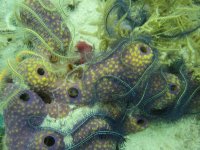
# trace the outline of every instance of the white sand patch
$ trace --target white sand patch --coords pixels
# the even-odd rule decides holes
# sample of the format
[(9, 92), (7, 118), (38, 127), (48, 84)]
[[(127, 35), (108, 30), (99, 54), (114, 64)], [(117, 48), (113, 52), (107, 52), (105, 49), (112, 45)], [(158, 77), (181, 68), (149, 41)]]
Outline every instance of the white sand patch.
[(125, 145), (125, 150), (199, 150), (200, 148), (200, 138), (199, 140), (200, 132), (200, 121), (198, 121), (192, 117), (188, 118), (184, 118), (174, 123), (159, 123), (150, 125), (150, 127), (143, 131), (135, 134), (133, 134), (127, 137), (128, 139), (126, 144)]
[(94, 33), (97, 29), (97, 26), (91, 25), (92, 22), (97, 20), (100, 18), (100, 14), (96, 11), (96, 9), (98, 6), (98, 1), (100, 0), (80, 0), (80, 4), (79, 2), (76, 9), (75, 7), (75, 10), (70, 12), (69, 16), (69, 20), (70, 20), (75, 29), (74, 37), (74, 41), (72, 41), (76, 44), (79, 41), (85, 41), (89, 43), (95, 47), (96, 48), (100, 47), (99, 46), (99, 39), (93, 36), (82, 34), (81, 31), (85, 31), (90, 33)]

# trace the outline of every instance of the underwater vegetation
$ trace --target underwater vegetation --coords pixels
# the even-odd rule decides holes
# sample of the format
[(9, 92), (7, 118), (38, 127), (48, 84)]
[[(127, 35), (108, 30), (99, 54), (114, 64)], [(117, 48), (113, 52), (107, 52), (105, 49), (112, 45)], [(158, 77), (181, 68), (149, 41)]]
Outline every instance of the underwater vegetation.
[[(199, 54), (198, 49), (193, 51), (194, 47), (198, 46), (197, 42), (191, 44), (194, 37), (199, 38), (198, 34), (200, 25), (199, 17), (188, 15), (193, 11), (199, 10), (200, 6), (191, 0), (185, 4), (182, 0), (178, 2), (172, 1), (168, 3), (155, 0), (145, 1), (114, 0), (108, 1), (103, 1), (98, 11), (105, 10), (101, 21), (96, 23), (99, 28), (97, 33), (91, 34), (100, 38), (100, 52), (95, 51), (91, 45), (81, 40), (74, 47), (73, 42), (73, 30), (67, 16), (68, 10), (63, 9), (65, 4), (62, 0), (56, 2), (48, 0), (27, 0), (16, 3), (16, 8), (10, 20), (19, 32), (24, 34), (23, 46), (17, 48), (13, 60), (9, 57), (5, 66), (0, 68), (0, 107), (3, 112), (3, 121), (1, 137), (5, 134), (3, 142), (4, 146), (10, 150), (16, 149), (25, 150), (73, 150), (77, 149), (86, 150), (117, 150), (123, 147), (127, 135), (141, 131), (148, 127), (148, 124), (156, 120), (175, 121), (187, 114), (198, 114), (200, 105), (198, 98), (200, 89), (197, 70), (198, 59), (191, 60)], [(172, 47), (178, 45), (180, 52)], [(187, 49), (184, 55), (182, 49)], [(180, 21), (188, 22), (185, 25)], [(191, 19), (194, 22), (187, 21)]]
[(159, 51), (159, 56), (161, 64), (171, 65), (178, 59), (184, 58), (187, 67), (192, 73), (193, 78), (198, 81), (199, 77), (199, 58), (199, 22), (199, 6), (198, 2), (194, 0), (184, 1), (185, 0), (177, 1), (173, 0), (169, 1), (160, 0), (147, 0), (141, 1), (137, 0), (133, 1), (129, 0), (112, 0), (110, 1), (104, 1), (104, 3), (98, 4), (101, 6), (96, 10), (102, 13), (102, 20), (97, 21), (93, 23), (98, 25), (99, 27), (96, 33), (93, 33), (94, 35), (99, 37), (101, 41), (100, 44), (100, 49), (105, 51), (117, 40), (121, 39), (125, 37), (137, 38), (139, 37), (149, 42), (151, 46), (156, 47)]

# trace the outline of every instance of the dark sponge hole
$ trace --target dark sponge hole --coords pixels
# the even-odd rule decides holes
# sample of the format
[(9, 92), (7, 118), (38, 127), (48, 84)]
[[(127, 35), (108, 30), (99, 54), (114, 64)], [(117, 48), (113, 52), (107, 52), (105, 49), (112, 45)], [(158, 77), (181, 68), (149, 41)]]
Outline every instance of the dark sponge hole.
[(22, 94), (18, 97), (23, 101), (27, 102), (30, 98), (29, 94), (25, 93)]
[(7, 41), (10, 42), (12, 41), (12, 38), (7, 38)]
[(41, 97), (42, 101), (46, 104), (50, 104), (52, 102), (51, 97), (46, 93), (41, 91), (36, 93), (40, 96), (38, 97)]
[(38, 74), (42, 76), (46, 73), (45, 72), (43, 68), (38, 68), (37, 71)]
[(173, 84), (169, 85), (169, 90), (172, 92), (176, 92), (178, 89), (177, 85)]
[(79, 93), (78, 89), (73, 87), (72, 87), (68, 89), (68, 94), (71, 98), (75, 98), (78, 97)]
[(140, 46), (140, 50), (143, 54), (147, 54), (148, 53), (148, 49), (144, 46)]
[(54, 137), (50, 136), (46, 136), (44, 139), (44, 144), (49, 147), (53, 146), (55, 144), (55, 140)]
[(140, 125), (144, 125), (145, 124), (145, 120), (143, 118), (139, 118), (137, 121), (137, 124)]

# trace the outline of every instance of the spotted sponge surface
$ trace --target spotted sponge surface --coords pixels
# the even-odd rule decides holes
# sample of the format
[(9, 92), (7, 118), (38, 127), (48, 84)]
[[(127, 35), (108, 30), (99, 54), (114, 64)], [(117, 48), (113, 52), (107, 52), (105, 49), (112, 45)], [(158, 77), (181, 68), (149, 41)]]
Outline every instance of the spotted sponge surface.
[(117, 146), (117, 142), (115, 140), (107, 138), (104, 139), (100, 138), (97, 137), (97, 138), (91, 141), (91, 142), (84, 146), (80, 147), (82, 150), (116, 150)]
[[(166, 76), (166, 81), (165, 85), (162, 84), (163, 85), (163, 89), (162, 86), (157, 86), (157, 91), (160, 91), (161, 88), (164, 92), (161, 97), (156, 100), (155, 101), (153, 105), (153, 108), (156, 109), (163, 109), (175, 103), (178, 99), (182, 91), (183, 85), (183, 84), (180, 78), (177, 76), (173, 74), (169, 73), (167, 73)], [(157, 85), (161, 84), (161, 82), (163, 82), (165, 81), (160, 81), (160, 84), (159, 81), (160, 80), (154, 80), (158, 82), (156, 83), (155, 81), (155, 85)]]
[(63, 118), (67, 116), (71, 110), (71, 109), (67, 103), (66, 102), (58, 101), (55, 100), (53, 101), (49, 104), (47, 103), (45, 107), (45, 112), (52, 118), (57, 118), (57, 119), (59, 118)]
[(26, 149), (30, 139), (32, 139), (35, 132), (33, 128), (30, 127), (29, 120), (30, 116), (45, 116), (44, 109), (44, 104), (41, 98), (36, 94), (32, 91), (28, 90), (22, 90), (14, 96), (10, 102), (10, 104), (6, 109), (4, 112), (4, 116), (6, 135), (6, 142), (8, 149)]
[(10, 104), (4, 113), (6, 133), (6, 142), (8, 149), (12, 150), (13, 149), (18, 149), (41, 150), (47, 150), (64, 149), (65, 145), (63, 141), (63, 136), (53, 131), (45, 129), (40, 129), (39, 127), (42, 123), (46, 116), (47, 115), (45, 107), (45, 102), (34, 92), (30, 90), (21, 90), (20, 92), (13, 97)]
[(123, 50), (121, 56), (121, 61), (122, 61), (124, 65), (129, 66), (130, 69), (135, 71), (138, 75), (139, 74), (145, 71), (147, 68), (152, 62), (154, 57), (154, 53), (152, 49), (147, 44), (139, 42), (131, 42), (129, 43), (128, 43), (123, 46)]
[(30, 142), (27, 147), (29, 148), (27, 149), (34, 150), (64, 150), (65, 146), (63, 139), (63, 136), (55, 132), (51, 131), (47, 131), (43, 130), (45, 131), (40, 131), (36, 132)]
[(98, 135), (98, 131), (104, 131), (111, 132), (112, 130), (112, 128), (108, 121), (108, 120), (105, 119), (101, 117), (97, 117), (93, 116), (95, 117), (91, 117), (86, 120), (82, 121), (76, 125), (73, 134), (72, 132), (73, 142), (73, 147), (79, 147), (79, 148), (84, 150), (88, 149), (90, 150), (95, 149), (99, 149), (112, 150), (116, 149), (117, 145), (117, 141), (114, 137), (110, 136), (109, 138), (109, 133), (101, 135)]
[(65, 82), (62, 84), (57, 88), (56, 89), (51, 91), (52, 92), (55, 99), (61, 100), (66, 102), (70, 104), (86, 104), (91, 100), (86, 99), (83, 95), (84, 94), (82, 94), (84, 90), (81, 82), (79, 81), (78, 81), (75, 83)]
[(111, 128), (107, 121), (101, 118), (91, 118), (82, 125), (80, 129), (79, 127), (73, 134), (74, 143), (78, 143), (79, 142), (86, 137), (95, 132), (99, 130), (111, 130)]
[(71, 35), (69, 30), (63, 19), (56, 9), (50, 1), (51, 0), (25, 0), (25, 2), (21, 3), (19, 8), (20, 16), (20, 22), (26, 27), (34, 31), (38, 35), (41, 37), (32, 42), (34, 43), (36, 47), (41, 44), (41, 40), (38, 39), (43, 39), (53, 51), (61, 55), (66, 55), (71, 41)]
[(28, 84), (29, 85), (33, 88), (39, 90), (45, 90), (43, 91), (50, 89), (48, 90), (55, 88), (56, 77), (55, 74), (53, 74), (47, 66), (48, 64), (48, 62), (46, 62), (41, 59), (29, 58), (31, 59), (27, 59), (24, 61), (22, 61), (18, 68), (18, 71), (23, 77)]
[(145, 72), (152, 64), (154, 60), (155, 54), (155, 52), (147, 45), (143, 43), (139, 42), (131, 42), (129, 43), (124, 43), (115, 51), (101, 62), (99, 62), (95, 64), (90, 66), (89, 68), (85, 73), (83, 79), (83, 83), (84, 87), (87, 87), (87, 91), (82, 95), (85, 95), (88, 99), (93, 95), (91, 94), (96, 94), (101, 101), (103, 99), (108, 101), (115, 98), (110, 95), (117, 95), (116, 97), (125, 93), (132, 88)]
[(147, 119), (142, 116), (134, 116), (130, 115), (126, 117), (124, 121), (123, 127), (125, 134), (129, 134), (137, 132), (143, 130), (148, 127)]
[[(137, 104), (141, 110), (145, 112), (145, 115), (156, 116), (169, 116), (172, 111), (178, 111), (180, 110), (175, 110), (176, 105), (179, 100), (182, 100), (187, 99), (187, 94), (186, 96), (184, 92), (183, 94), (183, 89), (185, 88), (185, 84), (183, 83), (182, 79), (179, 75), (161, 71), (159, 72), (153, 73), (151, 77), (149, 78), (152, 79), (142, 84), (140, 88), (144, 89), (146, 89), (141, 92), (140, 93), (141, 89), (139, 89), (136, 93), (136, 95), (140, 95), (138, 99), (138, 103)], [(183, 95), (186, 97), (181, 97), (181, 95)]]
[(138, 42), (132, 42), (128, 43), (124, 43), (117, 49), (107, 57), (101, 61), (97, 63), (90, 65), (88, 69), (83, 73), (82, 79), (75, 82), (66, 81), (57, 88), (52, 91), (55, 98), (59, 99), (63, 99), (69, 103), (78, 104), (85, 104), (99, 102), (124, 101), (124, 97), (133, 97), (135, 93), (134, 94), (134, 90), (132, 90), (140, 78), (144, 78), (150, 76), (151, 71), (146, 74), (145, 71), (150, 68), (155, 67), (152, 65), (154, 61), (155, 53), (149, 46), (144, 43)]

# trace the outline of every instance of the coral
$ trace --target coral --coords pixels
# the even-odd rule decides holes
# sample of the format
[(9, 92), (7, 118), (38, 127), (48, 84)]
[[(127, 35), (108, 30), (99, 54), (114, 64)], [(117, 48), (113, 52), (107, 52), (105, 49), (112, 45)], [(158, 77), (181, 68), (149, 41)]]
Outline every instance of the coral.
[(66, 82), (64, 83), (56, 89), (52, 91), (54, 98), (57, 99), (64, 101), (71, 104), (82, 104), (87, 103), (91, 100), (90, 99), (86, 99), (83, 95), (83, 90), (81, 82), (73, 83), (68, 82), (70, 83), (68, 83)]
[[(138, 42), (131, 42), (127, 44), (126, 43), (122, 45), (111, 54), (105, 58), (100, 62), (92, 63), (84, 73), (81, 81), (71, 82), (65, 82), (57, 88), (51, 91), (56, 99), (61, 99), (70, 103), (75, 103), (77, 104), (94, 102), (101, 101), (114, 101), (117, 96), (122, 95), (121, 97), (122, 99), (126, 95), (128, 88), (130, 91), (131, 87), (136, 86), (137, 82), (141, 77), (148, 76), (147, 73), (149, 69), (154, 67), (153, 63), (156, 59), (155, 53), (150, 47), (145, 44)], [(52, 81), (51, 86), (56, 86)]]
[(63, 140), (63, 136), (57, 133), (50, 131), (39, 131), (41, 132), (36, 132), (32, 138), (29, 142), (29, 143), (27, 147), (28, 149), (33, 150), (49, 150), (60, 149), (64, 149), (65, 145)]
[[(94, 115), (90, 117), (85, 119), (80, 123), (78, 123), (79, 125), (73, 129), (73, 133), (72, 134), (74, 145), (70, 147), (74, 147), (76, 149), (77, 146), (82, 149), (106, 149), (110, 150), (112, 149), (116, 149), (117, 145), (120, 140), (122, 140), (120, 136), (118, 134), (119, 138), (114, 132), (112, 136), (112, 127), (108, 120), (107, 120), (105, 115), (105, 119), (103, 118), (99, 118), (101, 117), (100, 113), (99, 115)], [(92, 143), (87, 143), (90, 142)]]
[(166, 77), (168, 88), (168, 89), (165, 94), (165, 96), (163, 96), (162, 100), (158, 101), (160, 100), (155, 101), (157, 102), (153, 104), (155, 105), (154, 108), (157, 109), (162, 109), (167, 106), (168, 106), (174, 102), (174, 98), (175, 100), (176, 98), (180, 93), (182, 88), (183, 88), (183, 84), (181, 88), (181, 86), (180, 79), (176, 76), (172, 74), (167, 74)]
[[(182, 91), (184, 87), (184, 85), (181, 80), (181, 78), (173, 74), (168, 73), (164, 73), (164, 75), (161, 71), (161, 73), (154, 73), (151, 78), (152, 80), (147, 84), (150, 86), (146, 87), (149, 89), (145, 94), (143, 98), (144, 100), (141, 105), (151, 105), (150, 108), (151, 113), (155, 113), (156, 115), (156, 112), (161, 115), (162, 114), (162, 110), (166, 112), (165, 108), (166, 109), (172, 105), (174, 105), (174, 104), (181, 94)], [(145, 109), (147, 109), (146, 107)]]
[[(66, 55), (71, 41), (71, 37), (70, 32), (67, 26), (53, 4), (49, 1), (31, 0), (26, 0), (25, 2), (20, 4), (19, 11), (19, 15), (18, 17), (21, 24), (25, 26), (26, 29), (27, 27), (29, 32), (31, 30), (37, 35), (39, 36), (34, 40), (32, 40), (34, 45), (36, 49), (41, 51), (44, 50), (48, 50), (55, 53), (59, 55)], [(44, 48), (40, 39), (41, 39), (49, 46)]]
[[(4, 89), (1, 93), (0, 102), (5, 124), (5, 143), (8, 149), (52, 150), (57, 149), (61, 150), (76, 149), (104, 149), (110, 150), (119, 149), (125, 141), (124, 136), (146, 129), (148, 124), (159, 119), (165, 121), (171, 121), (179, 119), (185, 114), (194, 113), (198, 114), (194, 105), (199, 104), (197, 100), (200, 87), (194, 80), (198, 73), (194, 68), (198, 63), (195, 50), (199, 47), (194, 41), (198, 42), (198, 15), (190, 16), (191, 11), (196, 11), (200, 8), (190, 1), (168, 2), (153, 0), (143, 2), (139, 1), (119, 0), (103, 1), (98, 11), (102, 13), (102, 18), (96, 24), (99, 28), (97, 32), (91, 35), (100, 38), (100, 50), (105, 49), (103, 53), (97, 51), (95, 47), (81, 40), (74, 47), (72, 33), (68, 26), (70, 22), (67, 17), (65, 8), (70, 5), (61, 1), (54, 2), (50, 0), (26, 0), (19, 3), (17, 8), (14, 12), (15, 19), (17, 30), (26, 35), (23, 45), (15, 55), (7, 58), (7, 65), (0, 67), (0, 81), (4, 81), (0, 85), (0, 89)], [(187, 54), (183, 54), (183, 49), (187, 49)], [(12, 43), (12, 39), (8, 39), (7, 43)], [(78, 57), (71, 57), (78, 52)], [(173, 58), (165, 60), (169, 55)], [(176, 60), (183, 59), (183, 61)]]
[[(34, 134), (33, 129), (29, 127), (28, 121), (27, 121), (30, 116), (39, 115), (45, 115), (43, 111), (44, 109), (44, 104), (40, 97), (33, 92), (29, 90), (23, 90), (16, 94), (12, 99), (10, 103), (6, 109), (5, 110), (4, 115), (4, 119), (6, 126), (5, 125), (6, 135), (6, 139), (7, 147), (10, 149), (17, 148), (21, 149), (25, 149), (27, 145), (28, 140), (30, 140), (33, 134)], [(15, 138), (16, 135), (19, 138)], [(31, 136), (28, 139), (27, 136)]]
[(49, 104), (46, 104), (45, 111), (46, 109), (46, 112), (50, 117), (55, 118), (62, 118), (68, 115), (71, 110), (68, 104), (63, 102), (57, 102), (54, 101)]
[(123, 126), (125, 134), (129, 134), (137, 132), (145, 129), (146, 127), (147, 129), (147, 123), (148, 125), (147, 121), (148, 123), (147, 119), (143, 118), (145, 117), (139, 116), (133, 116), (129, 115), (131, 116), (127, 116), (124, 122), (124, 125)]
[[(124, 43), (118, 47), (117, 48), (117, 49), (101, 62), (97, 62), (96, 64), (92, 64), (86, 72), (84, 76), (83, 77), (83, 83), (84, 87), (88, 87), (87, 92), (87, 99), (89, 99), (89, 95), (92, 93), (88, 91), (93, 91), (97, 98), (98, 99), (105, 101), (109, 101), (114, 100), (114, 96), (110, 97), (111, 93), (113, 94), (111, 95), (122, 95), (129, 89), (135, 85), (141, 76), (145, 75), (145, 73), (148, 69), (146, 68), (151, 68), (153, 69), (154, 56), (155, 54), (151, 48), (146, 48), (149, 46), (144, 46), (142, 50), (137, 47), (139, 43), (132, 41), (131, 40), (128, 44)], [(126, 57), (130, 57), (128, 56), (132, 56), (130, 60), (126, 59)], [(93, 88), (92, 84), (96, 84)], [(147, 52), (142, 52), (143, 50)]]
[(115, 120), (121, 120), (121, 119), (123, 115), (125, 110), (126, 110), (126, 106), (122, 105), (117, 104), (119, 103), (115, 103), (109, 102), (111, 103), (105, 102), (107, 103), (102, 103), (102, 105), (100, 105), (103, 110), (106, 114), (110, 114), (108, 115)]
[[(64, 145), (62, 136), (58, 134), (51, 131), (47, 131), (37, 130), (33, 127), (38, 126), (42, 123), (41, 117), (39, 118), (35, 117), (35, 119), (34, 120), (34, 116), (43, 116), (43, 118), (45, 117), (46, 113), (44, 107), (45, 109), (45, 104), (41, 98), (36, 94), (33, 92), (29, 90), (25, 90), (20, 92), (16, 95), (13, 98), (10, 105), (6, 108), (4, 118), (5, 118), (6, 130), (7, 135), (6, 138), (7, 145), (9, 149), (15, 148), (24, 149), (50, 149), (55, 149), (59, 148), (63, 149)], [(52, 141), (48, 138), (53, 138)], [(14, 138), (14, 136), (16, 136), (19, 138)], [(34, 125), (32, 123), (36, 124), (33, 126)]]
[(91, 141), (91, 143), (83, 147), (80, 148), (87, 150), (85, 149), (90, 150), (95, 150), (93, 149), (99, 150), (103, 150), (101, 149), (106, 150), (115, 150), (117, 147), (117, 145), (115, 141), (111, 139), (105, 138), (106, 139), (98, 138), (100, 139), (96, 138), (95, 140)]
[[(177, 2), (173, 1), (169, 2), (159, 1), (144, 1), (146, 2), (132, 1), (134, 2), (123, 0), (117, 0), (113, 1), (107, 1), (103, 3), (102, 8), (98, 10), (102, 13), (102, 17), (105, 21), (99, 23), (99, 32), (101, 33), (99, 37), (102, 41), (99, 47), (104, 47), (106, 40), (108, 48), (111, 43), (114, 43), (123, 37), (136, 37), (143, 35), (147, 35), (151, 37), (151, 46), (157, 48), (160, 52), (159, 56), (161, 63), (169, 65), (175, 62), (177, 59), (184, 58), (186, 62), (187, 68), (194, 72), (193, 76), (198, 79), (198, 67), (199, 62), (197, 58), (199, 55), (198, 49), (199, 49), (199, 22), (198, 13), (199, 9), (199, 5), (196, 5), (192, 0), (188, 1), (179, 1)], [(115, 24), (113, 27), (113, 23)]]
[(133, 43), (135, 42), (128, 44), (122, 48), (124, 48), (124, 50), (121, 55), (121, 61), (127, 66), (128, 66), (138, 73), (144, 72), (152, 62), (155, 57), (155, 52), (147, 45), (143, 43)]
[(56, 78), (55, 74), (51, 72), (51, 70), (47, 67), (46, 62), (40, 59), (35, 59), (31, 58), (33, 59), (27, 59), (19, 64), (19, 67), (18, 72), (22, 75), (25, 80), (31, 87), (35, 89), (36, 88), (39, 90), (53, 89), (55, 84)]
[(84, 121), (84, 123), (81, 127), (81, 128), (76, 129), (76, 130), (73, 134), (74, 143), (77, 143), (81, 141), (81, 138), (82, 140), (85, 136), (86, 137), (91, 134), (99, 130), (111, 130), (111, 129), (110, 125), (106, 122), (107, 121), (100, 118), (92, 118), (90, 119), (88, 120), (90, 121)]

